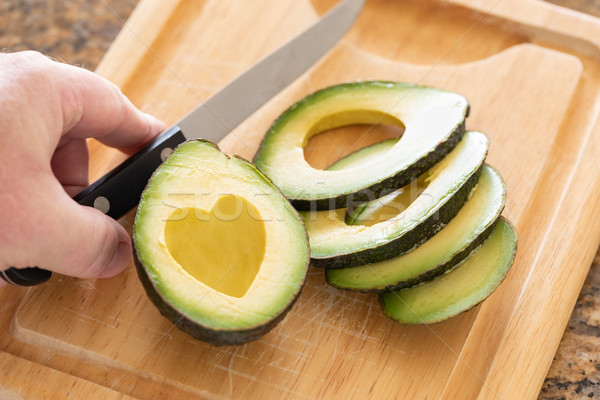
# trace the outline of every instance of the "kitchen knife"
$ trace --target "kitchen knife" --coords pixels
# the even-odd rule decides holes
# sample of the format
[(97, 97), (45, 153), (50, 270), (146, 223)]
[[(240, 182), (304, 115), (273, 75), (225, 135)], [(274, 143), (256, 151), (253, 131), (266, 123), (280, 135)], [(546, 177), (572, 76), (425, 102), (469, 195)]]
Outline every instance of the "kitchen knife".
[[(74, 198), (79, 204), (96, 208), (113, 218), (118, 219), (131, 209), (138, 203), (142, 192), (153, 172), (172, 151), (179, 144), (187, 140), (201, 138), (215, 142), (219, 141), (262, 105), (290, 84), (328, 51), (349, 30), (362, 8), (364, 0), (343, 0), (307, 29), (258, 62), (171, 127), (146, 146), (78, 194)], [(31, 286), (45, 282), (50, 278), (51, 272), (35, 267), (19, 269), (12, 267), (0, 272), (0, 277), (9, 283), (22, 286)]]

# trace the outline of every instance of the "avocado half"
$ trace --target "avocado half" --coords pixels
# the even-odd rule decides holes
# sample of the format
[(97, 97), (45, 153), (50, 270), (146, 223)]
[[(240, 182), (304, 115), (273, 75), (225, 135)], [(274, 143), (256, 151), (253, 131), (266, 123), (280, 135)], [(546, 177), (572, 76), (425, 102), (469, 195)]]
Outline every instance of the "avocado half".
[[(437, 163), (454, 148), (464, 133), (464, 121), (469, 111), (469, 104), (463, 96), (449, 91), (397, 82), (367, 81), (336, 85), (317, 91), (294, 104), (279, 117), (268, 130), (254, 159), (258, 168), (271, 178), (298, 210), (319, 210), (343, 208), (379, 197), (392, 190), (406, 185)], [(303, 149), (310, 137), (326, 130), (353, 124), (385, 124), (404, 127), (402, 138), (384, 156), (355, 168), (336, 170), (318, 170), (309, 165), (304, 157)]]
[(239, 157), (226, 155), (213, 143), (203, 140), (194, 140), (180, 145), (154, 173), (142, 195), (135, 218), (133, 230), (134, 258), (139, 277), (148, 296), (162, 314), (180, 329), (195, 338), (217, 345), (235, 345), (258, 339), (275, 326), (291, 308), (299, 295), (307, 274), (309, 255), (307, 234), (299, 215), (272, 182), (249, 162)]

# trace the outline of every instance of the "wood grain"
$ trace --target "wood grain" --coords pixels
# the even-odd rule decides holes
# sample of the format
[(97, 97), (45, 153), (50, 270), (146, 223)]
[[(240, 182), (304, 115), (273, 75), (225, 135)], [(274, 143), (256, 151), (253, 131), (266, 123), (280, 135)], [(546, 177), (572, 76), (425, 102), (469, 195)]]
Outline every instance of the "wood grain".
[[(600, 28), (600, 23), (535, 1), (476, 1), (394, 3), (370, 0), (352, 31), (327, 57), (220, 142), (224, 150), (250, 158), (271, 121), (292, 102), (317, 89), (332, 84), (359, 79), (389, 79), (431, 85), (457, 91), (469, 98), (473, 110), (466, 127), (486, 132), (492, 142), (488, 162), (498, 168), (507, 182), (509, 195), (505, 213), (516, 225), (521, 239), (516, 263), (506, 282), (481, 307), (441, 324), (416, 327), (399, 326), (381, 315), (374, 295), (344, 293), (325, 285), (321, 270), (312, 270), (300, 300), (282, 324), (259, 341), (238, 347), (215, 348), (191, 339), (162, 318), (146, 298), (133, 269), (111, 280), (85, 281), (55, 276), (50, 282), (27, 292), (13, 320), (7, 312), (0, 320), (4, 326), (12, 322), (13, 337), (0, 337), (1, 347), (17, 355), (139, 398), (176, 399), (187, 397), (274, 398), (531, 398), (537, 395), (580, 288), (600, 239), (600, 225), (591, 218), (600, 211), (597, 182), (589, 180), (600, 172), (598, 127), (600, 75), (595, 41), (585, 39)], [(313, 22), (332, 2), (284, 1), (182, 1), (170, 3), (143, 0), (97, 71), (119, 84), (136, 105), (172, 123), (273, 48)], [(325, 143), (313, 145), (310, 155), (318, 162), (331, 153), (332, 142), (342, 153), (354, 147), (361, 134), (347, 135), (339, 129)], [(123, 156), (95, 144), (93, 174), (101, 174)], [(131, 214), (120, 220), (128, 228), (131, 223)]]
[(5, 400), (36, 399), (70, 399), (75, 400), (87, 398), (101, 398), (105, 400), (121, 400), (132, 399), (131, 397), (75, 377), (0, 351), (0, 375), (2, 383), (0, 387), (0, 397)]

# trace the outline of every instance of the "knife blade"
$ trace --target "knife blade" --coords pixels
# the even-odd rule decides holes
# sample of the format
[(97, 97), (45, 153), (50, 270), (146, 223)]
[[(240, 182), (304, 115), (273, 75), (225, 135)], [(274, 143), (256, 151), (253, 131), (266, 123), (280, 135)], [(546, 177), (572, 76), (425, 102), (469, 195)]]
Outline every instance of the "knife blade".
[[(308, 28), (259, 61), (160, 135), (150, 143), (78, 194), (73, 199), (82, 205), (94, 207), (116, 220), (133, 208), (139, 201), (141, 194), (153, 172), (164, 160), (176, 146), (187, 140), (201, 138), (215, 142), (219, 141), (261, 106), (291, 83), (318, 60), (341, 39), (353, 24), (362, 8), (364, 0), (343, 0)], [(0, 272), (0, 277), (9, 283), (24, 286), (30, 286), (46, 282), (50, 277), (52, 272), (36, 267), (19, 269), (12, 267)]]

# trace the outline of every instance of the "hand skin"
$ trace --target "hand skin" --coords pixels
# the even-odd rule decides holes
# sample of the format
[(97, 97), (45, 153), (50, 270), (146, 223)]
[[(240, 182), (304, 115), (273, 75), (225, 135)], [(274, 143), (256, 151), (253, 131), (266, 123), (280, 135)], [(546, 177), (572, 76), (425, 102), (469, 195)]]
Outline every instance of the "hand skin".
[(36, 266), (63, 274), (83, 278), (106, 278), (114, 276), (124, 270), (129, 264), (131, 256), (131, 240), (127, 232), (119, 223), (93, 208), (79, 205), (70, 198), (88, 186), (88, 151), (85, 138), (92, 137), (109, 146), (131, 153), (143, 146), (165, 129), (164, 123), (136, 109), (115, 85), (89, 71), (53, 61), (37, 52), (0, 53), (0, 268)]

